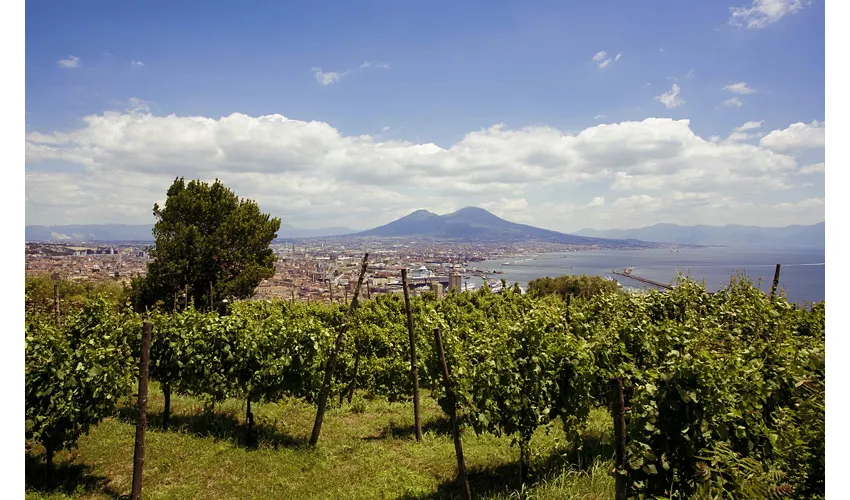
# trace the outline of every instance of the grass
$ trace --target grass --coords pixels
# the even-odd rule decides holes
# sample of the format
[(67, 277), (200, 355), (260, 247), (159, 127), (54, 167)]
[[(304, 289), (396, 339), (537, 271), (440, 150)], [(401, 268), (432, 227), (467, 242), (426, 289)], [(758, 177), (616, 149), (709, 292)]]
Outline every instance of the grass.
[[(170, 428), (162, 429), (163, 398), (157, 384), (151, 385), (143, 487), (144, 499), (251, 499), (400, 498), (413, 500), (462, 498), (455, 481), (456, 461), (449, 423), (436, 401), (422, 393), (423, 442), (416, 443), (413, 431), (412, 404), (355, 398), (351, 403), (327, 410), (318, 448), (307, 446), (316, 408), (293, 398), (276, 403), (252, 403), (257, 441), (249, 444), (245, 440), (245, 401), (229, 400), (208, 411), (200, 400), (173, 395)], [(523, 491), (519, 481), (519, 449), (510, 445), (511, 438), (463, 432), (462, 439), (470, 485), (474, 498), (492, 498), (585, 499), (613, 498), (613, 479), (608, 473), (611, 467), (611, 419), (605, 410), (592, 411), (580, 450), (566, 445), (559, 421), (538, 430), (533, 440), (534, 464), (530, 483)], [(27, 499), (106, 499), (130, 495), (136, 413), (129, 401), (114, 417), (108, 418), (80, 439), (77, 450), (57, 453), (53, 480), (47, 481), (41, 446), (27, 442), (26, 475)]]

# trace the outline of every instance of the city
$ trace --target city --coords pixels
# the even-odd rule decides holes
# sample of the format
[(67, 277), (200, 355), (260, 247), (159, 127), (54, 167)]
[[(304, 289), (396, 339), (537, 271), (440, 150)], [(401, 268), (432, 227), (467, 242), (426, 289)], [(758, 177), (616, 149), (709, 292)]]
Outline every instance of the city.
[[(274, 276), (261, 282), (252, 299), (280, 298), (290, 300), (328, 302), (347, 302), (355, 287), (363, 254), (369, 252), (368, 267), (361, 292), (367, 299), (377, 294), (402, 292), (401, 269), (408, 269), (409, 289), (414, 295), (427, 291), (440, 294), (454, 286), (462, 291), (473, 290), (485, 285), (495, 292), (501, 291), (500, 271), (482, 269), (475, 264), (489, 259), (513, 257), (546, 252), (565, 252), (597, 249), (597, 246), (532, 242), (516, 243), (483, 243), (404, 238), (324, 238), (273, 242), (271, 246), (277, 257)], [(145, 275), (151, 243), (143, 242), (36, 243), (26, 243), (26, 274), (48, 273), (55, 278), (84, 282), (113, 281), (129, 285), (133, 277)]]

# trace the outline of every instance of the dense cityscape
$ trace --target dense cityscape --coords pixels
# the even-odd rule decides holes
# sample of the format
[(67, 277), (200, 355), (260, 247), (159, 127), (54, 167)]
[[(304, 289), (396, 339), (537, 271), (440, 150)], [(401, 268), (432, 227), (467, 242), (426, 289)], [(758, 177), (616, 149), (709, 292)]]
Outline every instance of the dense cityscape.
[[(515, 244), (507, 243), (420, 240), (408, 238), (327, 238), (273, 242), (271, 246), (277, 257), (274, 276), (261, 282), (252, 298), (278, 298), (330, 302), (345, 301), (354, 290), (364, 252), (369, 252), (368, 267), (361, 293), (369, 297), (375, 294), (402, 292), (401, 269), (408, 269), (409, 287), (414, 294), (429, 290), (439, 294), (453, 286), (463, 290), (473, 290), (485, 284), (495, 291), (501, 288), (500, 272), (476, 267), (476, 263), (486, 260), (546, 252), (563, 252), (596, 249), (592, 246), (528, 242)], [(47, 273), (57, 278), (79, 281), (103, 281), (110, 280), (128, 285), (134, 276), (145, 276), (151, 242), (36, 243), (26, 243), (26, 274)]]

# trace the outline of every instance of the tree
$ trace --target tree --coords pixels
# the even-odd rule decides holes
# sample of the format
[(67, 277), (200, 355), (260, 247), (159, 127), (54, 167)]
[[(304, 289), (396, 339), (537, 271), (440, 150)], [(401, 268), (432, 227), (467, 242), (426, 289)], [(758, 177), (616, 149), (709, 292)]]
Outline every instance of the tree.
[(539, 296), (556, 294), (562, 297), (570, 296), (586, 298), (605, 293), (616, 293), (619, 289), (618, 284), (614, 281), (599, 276), (577, 275), (566, 275), (555, 278), (547, 277), (535, 279), (528, 283), (528, 292), (533, 296)]
[(259, 282), (274, 275), (275, 257), (269, 245), (277, 235), (281, 221), (261, 212), (255, 201), (240, 199), (217, 179), (212, 185), (197, 180), (186, 183), (182, 177), (176, 179), (168, 190), (164, 208), (154, 203), (153, 213), (157, 220), (153, 230), (156, 244), (151, 251), (152, 261), (148, 266), (146, 277), (134, 281), (134, 302), (138, 308), (155, 305), (158, 301), (169, 308), (184, 300), (183, 294), (199, 308), (206, 309), (210, 307), (211, 295), (215, 299), (251, 297)]

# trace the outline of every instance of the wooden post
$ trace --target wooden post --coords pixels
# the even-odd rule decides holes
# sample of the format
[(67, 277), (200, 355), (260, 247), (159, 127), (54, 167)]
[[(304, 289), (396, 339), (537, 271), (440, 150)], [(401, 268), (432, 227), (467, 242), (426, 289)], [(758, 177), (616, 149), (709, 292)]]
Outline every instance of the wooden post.
[(54, 302), (55, 320), (55, 324), (57, 328), (59, 328), (60, 322), (60, 316), (59, 293), (59, 283), (54, 283)]
[(353, 370), (353, 375), (350, 384), (348, 392), (347, 401), (350, 405), (353, 398), (354, 393), (356, 384), (356, 378), (358, 374), (359, 363), (361, 355), (361, 346), (359, 341), (356, 346), (355, 360)]
[(295, 294), (293, 289), (291, 292), (291, 301), (294, 305), (295, 299)]
[(152, 325), (149, 321), (145, 321), (143, 325), (143, 332), (142, 347), (140, 359), (140, 368), (138, 402), (138, 407), (139, 413), (136, 430), (131, 500), (139, 500), (141, 496), (142, 483), (145, 449), (145, 432), (147, 421), (147, 402), (149, 367), (150, 348)]
[(346, 306), (348, 303), (348, 290), (346, 287), (344, 291), (345, 299), (344, 298)]
[(778, 287), (779, 281), (781, 264), (776, 264), (774, 277), (771, 292), (770, 298), (773, 299), (775, 296)]
[(186, 286), (185, 284), (184, 295), (185, 293), (184, 304), (184, 308), (188, 308), (189, 302), (189, 288), (188, 283)]
[(349, 327), (352, 312), (357, 303), (358, 294), (364, 278), (367, 266), (368, 252), (364, 254), (362, 262), (360, 275), (358, 281), (358, 285), (355, 289), (352, 301), (347, 310), (343, 324), (340, 329), (337, 336), (332, 350), (328, 359), (322, 388), (317, 403), (318, 407), (314, 425), (309, 442), (310, 446), (315, 446), (318, 441), (322, 425), (336, 362), (344, 336)]
[(570, 313), (571, 299), (571, 294), (566, 295), (566, 321), (568, 326), (569, 326), (571, 319)]
[(210, 304), (210, 310), (211, 312), (214, 308), (214, 288), (213, 283), (214, 282), (210, 281), (210, 296), (209, 300)]
[(617, 378), (612, 381), (613, 408), (615, 439), (615, 496), (616, 500), (625, 500), (627, 497), (627, 477), (620, 473), (625, 471), (625, 460), (626, 438), (625, 407), (622, 378)]
[(402, 269), (401, 272), (405, 305), (408, 332), (409, 334), (410, 352), (411, 374), (413, 389), (414, 416), (415, 432), (416, 440), (421, 443), (422, 437), (419, 397), (419, 386), (417, 368), (417, 360), (415, 344), (416, 340), (413, 325), (412, 313), (407, 285), (407, 269)]
[(465, 493), (465, 499), (470, 500), (472, 497), (467, 478), (459, 429), (457, 420), (456, 403), (453, 391), (451, 386), (450, 375), (446, 361), (443, 345), (439, 328), (435, 328), (434, 331), (435, 342), (440, 362), (444, 385), (450, 408), (450, 417), (452, 428), (458, 467), (458, 478), (462, 483)]
[(333, 289), (333, 284), (331, 280), (329, 280), (329, 284), (330, 302), (332, 303), (334, 302)]

